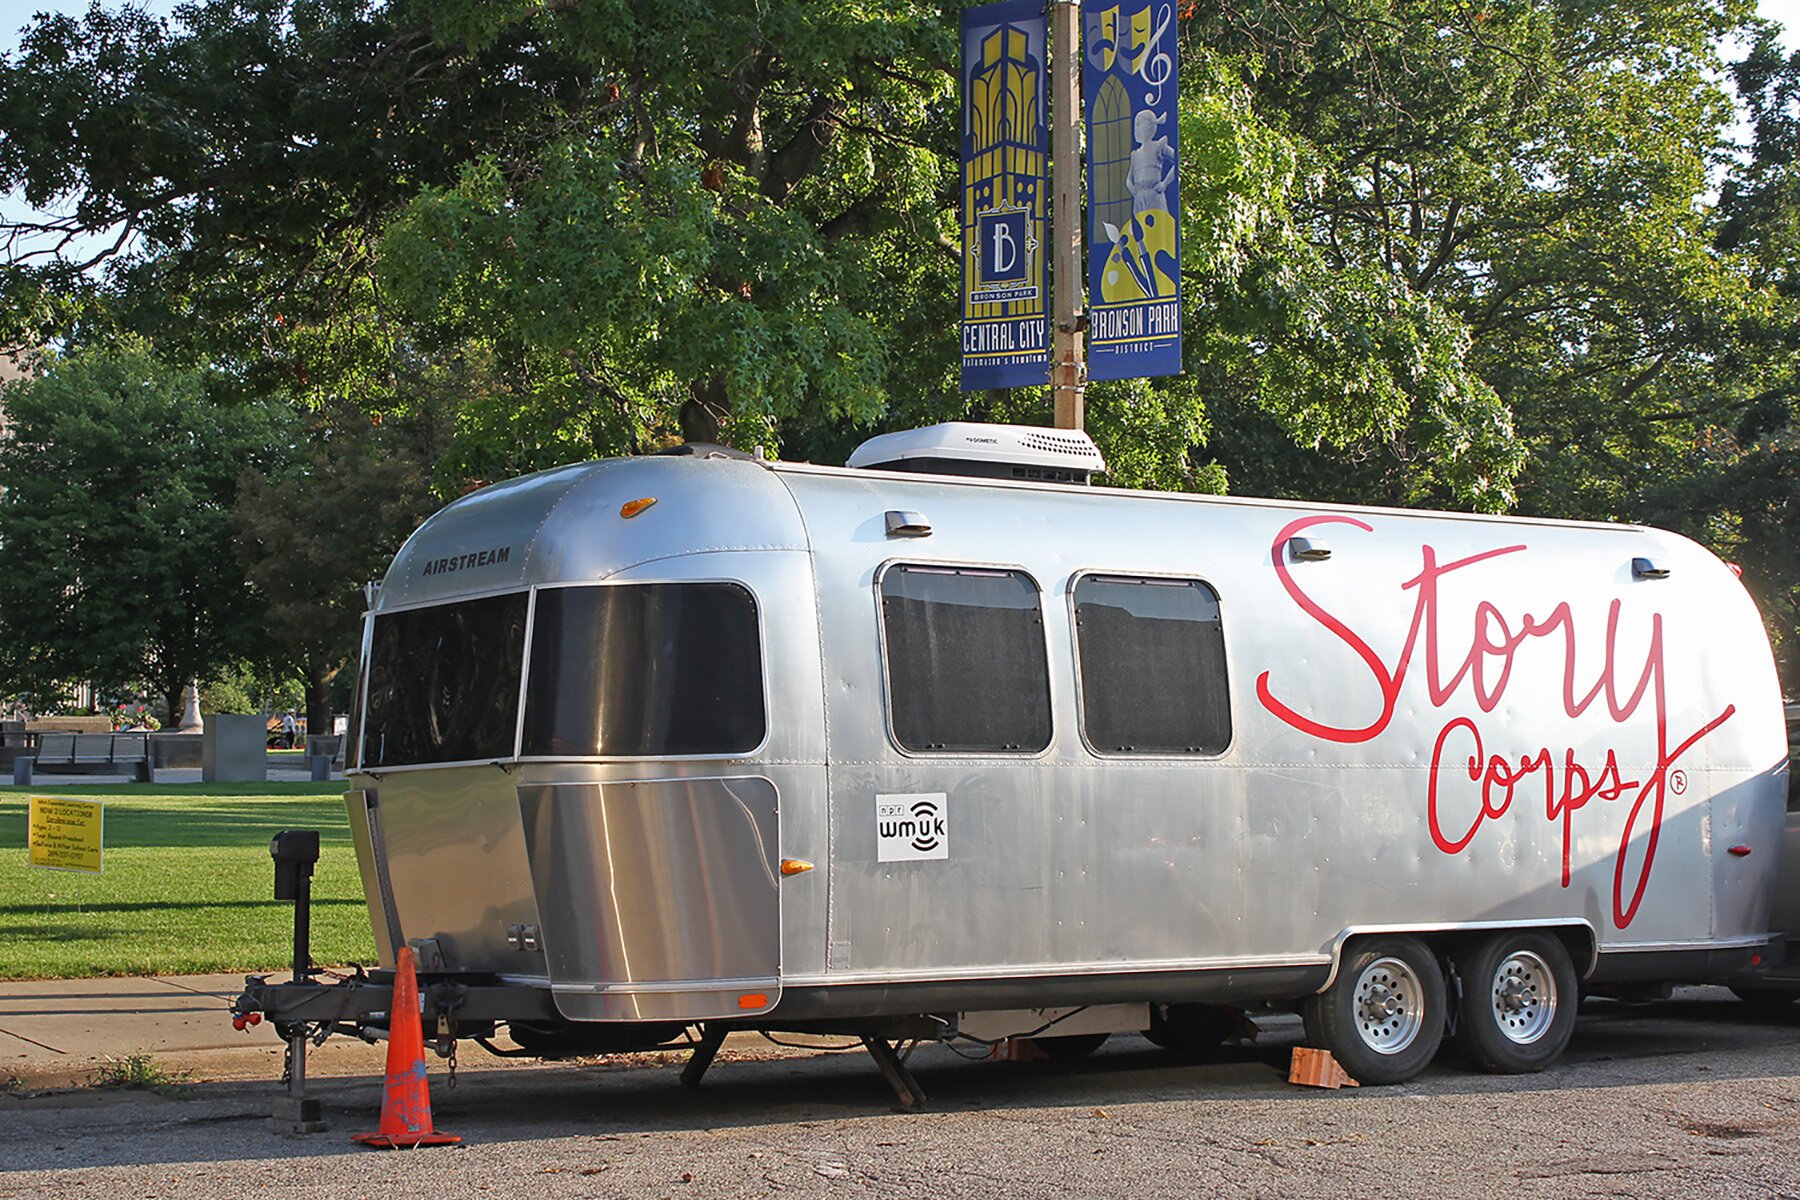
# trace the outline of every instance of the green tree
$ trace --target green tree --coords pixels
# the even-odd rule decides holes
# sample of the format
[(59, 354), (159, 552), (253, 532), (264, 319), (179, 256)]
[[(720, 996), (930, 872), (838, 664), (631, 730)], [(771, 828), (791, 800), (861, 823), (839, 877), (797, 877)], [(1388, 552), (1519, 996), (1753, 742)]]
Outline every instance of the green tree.
[(898, 387), (943, 376), (947, 362), (940, 346), (924, 372), (896, 335), (895, 318), (919, 300), (917, 260), (936, 261), (931, 281), (944, 280), (955, 116), (953, 82), (942, 69), (954, 47), (954, 18), (941, 3), (868, 4), (813, 0), (650, 3), (606, 1), (549, 5), (428, 4), (436, 29), (480, 48), (507, 37), (554, 49), (603, 82), (553, 138), (473, 162), (453, 187), (426, 189), (389, 230), (382, 249), (386, 290), (425, 332), (454, 344), (483, 343), (519, 384), (513, 397), (543, 433), (551, 455), (640, 450), (683, 438), (777, 445), (782, 422), (874, 419)]
[(183, 686), (225, 662), (254, 653), (263, 624), (262, 607), (232, 555), (229, 516), (239, 474), (247, 465), (267, 464), (281, 452), (282, 411), (263, 406), (219, 404), (209, 397), (204, 376), (160, 366), (142, 347), (87, 352), (56, 361), (42, 377), (10, 387), (5, 394), (6, 434), (0, 442), (0, 666), (8, 691), (44, 690), (83, 679), (115, 691), (129, 691), (146, 681), (177, 715)]
[[(955, 0), (564, 0), (204, 1), (170, 28), (126, 13), (43, 19), (0, 78), (0, 181), (70, 201), (78, 228), (134, 222), (143, 240), (102, 289), (119, 320), (153, 332), (164, 351), (229, 363), (245, 385), (399, 412), (408, 359), (481, 364), (445, 460), (470, 479), (704, 435), (833, 458), (870, 429), (962, 416), (1044, 418), (1044, 389), (968, 397), (955, 390), (957, 286)], [(1695, 468), (1695, 442), (1753, 387), (1732, 348), (1778, 318), (1746, 251), (1721, 240), (1707, 190), (1724, 160), (1723, 39), (1747, 26), (1749, 0), (1673, 0), (1646, 10), (1614, 0), (1536, 0), (1500, 7), (1451, 0), (1201, 0), (1182, 7), (1186, 375), (1094, 388), (1090, 423), (1124, 482), (1384, 502), (1619, 516), (1653, 483)], [(17, 290), (49, 322), (78, 290), (35, 275)]]
[(273, 664), (246, 659), (227, 664), (215, 670), (211, 676), (200, 680), (200, 712), (205, 713), (249, 714), (301, 709), (304, 704), (303, 690), (297, 676), (284, 664)]
[[(1731, 106), (1718, 47), (1748, 20), (1749, 4), (1684, 0), (1645, 8), (1599, 0), (1543, 0), (1504, 7), (1432, 0), (1264, 0), (1246, 5), (1199, 4), (1188, 36), (1244, 64), (1260, 111), (1296, 144), (1307, 185), (1293, 196), (1294, 227), (1310, 254), (1283, 253), (1271, 260), (1274, 287), (1235, 288), (1218, 310), (1229, 319), (1248, 303), (1256, 336), (1267, 338), (1298, 308), (1317, 348), (1261, 395), (1247, 394), (1238, 362), (1224, 382), (1229, 412), (1212, 447), (1238, 487), (1265, 492), (1414, 503), (1451, 503), (1471, 485), (1491, 498), (1515, 469), (1517, 506), (1530, 513), (1617, 517), (1658, 473), (1682, 470), (1696, 418), (1703, 422), (1733, 338), (1765, 302), (1742, 259), (1714, 244), (1709, 172), (1721, 166)], [(1371, 334), (1444, 384), (1371, 395), (1371, 405), (1398, 418), (1349, 442), (1293, 406), (1296, 397), (1356, 380), (1333, 356)], [(1501, 457), (1488, 480), (1443, 479), (1435, 445), (1493, 446), (1470, 463)], [(1306, 310), (1336, 290), (1368, 313), (1362, 322), (1313, 322)], [(1410, 332), (1435, 326), (1441, 336), (1417, 338)]]
[[(701, 436), (824, 458), (876, 428), (963, 416), (1037, 415), (1048, 402), (1043, 388), (996, 399), (957, 391), (956, 0), (913, 0), (876, 7), (849, 0), (566, 0), (550, 6), (421, 0), (380, 5), (213, 0), (188, 8), (176, 29), (124, 13), (43, 20), (0, 75), (0, 126), (21, 132), (0, 145), (0, 180), (73, 201), (74, 227), (135, 221), (143, 240), (105, 288), (116, 319), (153, 333), (164, 352), (229, 362), (247, 383), (391, 412), (410, 403), (397, 383), (409, 355), (483, 363), (486, 388), (462, 407), (450, 456), (473, 479)], [(1295, 228), (1295, 205), (1310, 189), (1301, 144), (1258, 108), (1243, 63), (1190, 38), (1183, 100), (1191, 341), (1188, 378), (1096, 388), (1093, 427), (1126, 483), (1217, 488), (1224, 478), (1192, 453), (1234, 402), (1327, 451), (1411, 437), (1441, 496), (1490, 505), (1503, 501), (1509, 472), (1504, 411), (1464, 362), (1465, 331), (1375, 269), (1330, 264)]]
[[(449, 3), (434, 11), (471, 42), (522, 30), (620, 84), (616, 107), (522, 161), (489, 160), (469, 167), (457, 187), (424, 193), (389, 231), (382, 256), (389, 291), (417, 322), (459, 341), (490, 334), (501, 353), (527, 364), (540, 425), (615, 453), (706, 430), (694, 412), (722, 421), (729, 435), (809, 457), (835, 457), (870, 429), (957, 417), (1045, 420), (1048, 391), (1028, 388), (1005, 397), (963, 396), (956, 389), (958, 249), (954, 5), (817, 3), (658, 4), (581, 0), (549, 7)], [(1182, 101), (1191, 346), (1188, 378), (1096, 388), (1090, 426), (1115, 464), (1114, 480), (1146, 486), (1220, 488), (1223, 473), (1195, 460), (1218, 405), (1238, 396), (1293, 435), (1336, 448), (1410, 433), (1425, 462), (1414, 467), (1444, 498), (1492, 507), (1506, 502), (1519, 459), (1499, 399), (1467, 365), (1468, 331), (1440, 306), (1364, 264), (1331, 264), (1296, 232), (1294, 202), (1304, 190), (1294, 143), (1255, 111), (1237, 65), (1190, 37)]]
[(311, 414), (298, 450), (272, 472), (253, 466), (244, 470), (230, 518), (237, 552), (252, 583), (266, 600), (269, 640), (283, 662), (302, 680), (308, 730), (327, 733), (332, 726), (331, 686), (358, 654), (364, 600), (360, 584), (379, 577), (406, 537), (436, 505), (428, 474), (438, 451), (427, 414), (375, 423), (365, 414), (341, 405)]
[[(461, 164), (557, 119), (565, 95), (580, 95), (585, 82), (575, 66), (512, 40), (496, 39), (480, 56), (436, 40), (416, 5), (355, 0), (204, 0), (179, 7), (172, 23), (130, 6), (108, 9), (96, 1), (84, 16), (38, 15), (0, 66), (0, 179), (56, 218), (28, 218), (7, 228), (14, 280), (8, 292), (29, 298), (79, 293), (90, 286), (84, 272), (107, 265), (116, 319), (152, 339), (160, 351), (225, 362), (254, 383), (329, 387), (338, 367), (367, 371), (371, 357), (360, 287), (370, 278), (373, 238), (397, 204), (425, 187), (454, 180)], [(296, 358), (295, 329), (328, 330), (347, 355)], [(52, 306), (41, 301), (30, 315), (60, 334)]]
[(1750, 151), (1729, 173), (1720, 189), (1717, 240), (1720, 251), (1740, 257), (1767, 302), (1735, 325), (1731, 340), (1718, 348), (1709, 401), (1686, 423), (1672, 422), (1686, 438), (1684, 466), (1648, 488), (1634, 507), (1646, 519), (1687, 532), (1742, 566), (1744, 581), (1763, 608), (1789, 688), (1800, 675), (1800, 414), (1800, 163), (1800, 54), (1783, 51), (1775, 30), (1765, 27), (1732, 73), (1749, 118)]

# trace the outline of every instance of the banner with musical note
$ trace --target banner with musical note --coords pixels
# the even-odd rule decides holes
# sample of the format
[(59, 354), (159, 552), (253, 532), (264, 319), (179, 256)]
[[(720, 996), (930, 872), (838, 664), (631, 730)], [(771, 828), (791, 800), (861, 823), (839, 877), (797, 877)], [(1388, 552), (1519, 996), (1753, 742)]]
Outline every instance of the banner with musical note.
[(1084, 44), (1083, 69), (1088, 168), (1088, 378), (1097, 381), (1181, 373), (1180, 223), (1175, 11), (1170, 0), (1082, 0)]

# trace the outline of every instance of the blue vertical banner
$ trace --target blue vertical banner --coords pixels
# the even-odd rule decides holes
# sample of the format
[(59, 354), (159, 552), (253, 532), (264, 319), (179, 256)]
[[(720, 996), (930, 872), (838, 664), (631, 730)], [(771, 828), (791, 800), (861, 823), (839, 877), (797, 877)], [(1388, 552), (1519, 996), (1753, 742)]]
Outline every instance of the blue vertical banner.
[(1083, 76), (1088, 164), (1088, 378), (1097, 381), (1181, 373), (1181, 334), (1176, 35), (1174, 4), (1167, 0), (1082, 0)]
[(1009, 0), (965, 9), (962, 16), (963, 303), (961, 385), (964, 390), (1043, 384), (1049, 380), (1049, 363), (1046, 211), (1048, 202), (1047, 27), (1045, 0)]

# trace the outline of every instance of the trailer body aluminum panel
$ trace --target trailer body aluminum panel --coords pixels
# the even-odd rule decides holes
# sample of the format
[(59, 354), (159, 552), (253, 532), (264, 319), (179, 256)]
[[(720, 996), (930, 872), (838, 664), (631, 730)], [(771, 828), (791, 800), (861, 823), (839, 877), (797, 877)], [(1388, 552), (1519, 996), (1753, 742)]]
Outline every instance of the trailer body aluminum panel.
[(589, 1020), (692, 1020), (724, 1014), (755, 1015), (772, 1010), (780, 996), (780, 902), (776, 789), (766, 777), (742, 776), (592, 784), (562, 783), (519, 788), (519, 798), (541, 915), (544, 943), (559, 1008), (571, 1018)]
[[(415, 765), (370, 762), (371, 740), (354, 749), (353, 825), (378, 940), (435, 938), (450, 968), (548, 986), (573, 1020), (783, 1019), (1224, 997), (1282, 1000), (1325, 986), (1348, 939), (1364, 932), (1547, 928), (1574, 935), (1577, 963), (1616, 975), (1765, 946), (1783, 824), (1787, 748), (1772, 658), (1753, 604), (1730, 570), (1693, 542), (1653, 529), (1058, 487), (688, 457), (579, 464), (471, 494), (429, 520), (406, 544), (383, 583), (371, 620), (513, 594), (524, 617), (516, 728), (477, 758)], [(575, 669), (534, 655), (546, 594), (564, 588), (733, 584), (753, 597), (765, 722), (759, 742), (709, 754), (620, 754), (547, 750), (532, 671)], [(894, 664), (884, 624), (884, 578), (907, 569), (988, 573), (1036, 590), (1048, 711), (1046, 744), (982, 754), (905, 748), (888, 695)], [(1142, 753), (1090, 737), (1076, 599), (1088, 580), (1200, 584), (1216, 598), (1229, 704), (1229, 742), (1192, 753)], [(597, 714), (617, 711), (660, 683), (609, 675), (624, 650), (591, 663)], [(923, 516), (927, 536), (891, 536), (891, 511)]]

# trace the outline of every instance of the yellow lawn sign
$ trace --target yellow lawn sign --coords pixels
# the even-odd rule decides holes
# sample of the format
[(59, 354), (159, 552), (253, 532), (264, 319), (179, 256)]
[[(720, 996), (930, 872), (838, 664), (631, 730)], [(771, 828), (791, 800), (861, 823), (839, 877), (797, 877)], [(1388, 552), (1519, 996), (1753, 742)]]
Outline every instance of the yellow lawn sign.
[(42, 868), (98, 874), (103, 872), (103, 806), (101, 802), (32, 795), (29, 799), (27, 841), (30, 866)]

